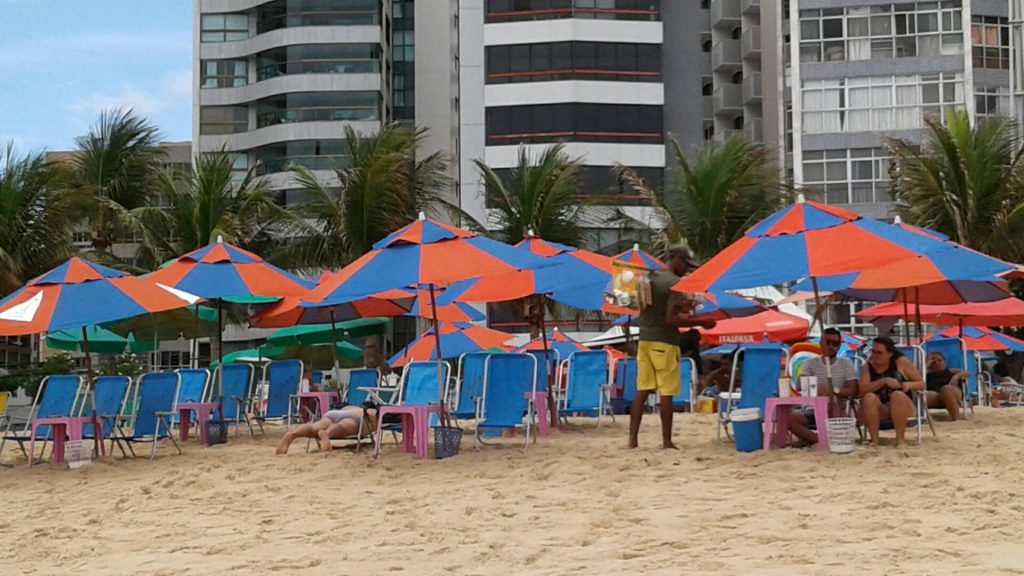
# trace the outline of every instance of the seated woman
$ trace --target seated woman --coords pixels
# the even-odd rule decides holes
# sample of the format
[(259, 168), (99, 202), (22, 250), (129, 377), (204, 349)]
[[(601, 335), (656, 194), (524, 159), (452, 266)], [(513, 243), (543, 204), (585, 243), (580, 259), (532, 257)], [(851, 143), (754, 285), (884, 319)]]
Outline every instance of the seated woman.
[(868, 361), (861, 369), (859, 391), (861, 398), (860, 421), (867, 427), (872, 445), (877, 446), (879, 442), (879, 429), (882, 420), (891, 420), (896, 434), (896, 447), (903, 447), (908, 419), (915, 415), (915, 406), (911, 398), (911, 392), (925, 390), (925, 383), (917, 367), (897, 349), (893, 341), (886, 337), (878, 337), (873, 342)]
[(371, 402), (361, 406), (348, 406), (326, 412), (321, 419), (315, 422), (299, 425), (286, 432), (277, 446), (276, 451), (277, 455), (284, 455), (293, 441), (298, 438), (317, 438), (320, 446), (320, 451), (326, 453), (331, 451), (331, 439), (338, 439), (354, 436), (360, 433), (360, 427), (363, 436), (371, 436), (376, 428), (377, 414), (377, 409)]
[(968, 372), (958, 369), (951, 369), (947, 368), (944, 354), (936, 351), (928, 354), (926, 364), (927, 369), (926, 380), (926, 403), (928, 408), (945, 408), (949, 414), (952, 421), (958, 420), (962, 397), (961, 383), (971, 376)]
[(991, 392), (992, 404), (993, 407), (999, 407), (1010, 399), (1012, 394), (1020, 394), (1024, 392), (1024, 388), (1015, 380), (1010, 375), (1009, 367), (1005, 363), (1000, 361), (995, 364), (992, 371), (997, 379), (993, 384)]

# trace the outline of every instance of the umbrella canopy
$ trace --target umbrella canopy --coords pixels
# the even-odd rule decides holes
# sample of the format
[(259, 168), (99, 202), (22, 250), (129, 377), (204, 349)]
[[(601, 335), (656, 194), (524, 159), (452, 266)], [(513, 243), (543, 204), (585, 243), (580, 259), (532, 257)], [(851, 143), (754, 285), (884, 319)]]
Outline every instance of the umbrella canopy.
[(262, 260), (259, 256), (226, 243), (219, 237), (217, 242), (184, 255), (148, 275), (149, 279), (210, 299), (223, 299), (233, 297), (259, 296), (268, 297), (301, 296), (307, 292), (308, 286), (303, 280)]
[(120, 320), (125, 318), (179, 308), (196, 302), (199, 297), (147, 278), (137, 278), (74, 256), (62, 265), (32, 280), (26, 285), (0, 301), (0, 336), (9, 336), (58, 331)]
[(409, 312), (413, 307), (416, 296), (411, 290), (390, 290), (384, 292), (349, 302), (342, 303), (332, 306), (312, 308), (302, 306), (302, 297), (287, 297), (253, 315), (250, 321), (250, 326), (262, 328), (275, 328), (302, 325), (327, 324), (333, 322), (344, 322), (360, 318), (401, 316)]
[(949, 236), (934, 230), (909, 224), (903, 223), (901, 217), (897, 215), (894, 219), (894, 225), (898, 226), (906, 230), (929, 237), (930, 238), (942, 241), (949, 241)]
[(1001, 351), (1024, 352), (1024, 341), (984, 327), (969, 327), (963, 328), (962, 333), (958, 327), (951, 327), (932, 333), (924, 341), (940, 338), (962, 338), (967, 350), (974, 351)]
[(387, 318), (363, 318), (337, 323), (332, 334), (332, 326), (329, 324), (292, 326), (284, 328), (275, 332), (268, 337), (268, 344), (274, 346), (310, 346), (320, 344), (327, 344), (343, 336), (352, 339), (385, 334), (390, 330), (391, 320)]
[[(951, 326), (1024, 326), (1024, 301), (1013, 297), (991, 302), (976, 302), (948, 305), (920, 305), (920, 318), (922, 322)], [(872, 322), (882, 318), (900, 318), (910, 321), (917, 319), (917, 311), (911, 311), (905, 315), (905, 307), (902, 302), (887, 302), (867, 308), (854, 315)]]
[(132, 334), (139, 334), (142, 340), (176, 340), (180, 338), (198, 338), (211, 336), (217, 333), (217, 310), (197, 304), (154, 314), (139, 316), (103, 325), (106, 329), (120, 336), (128, 336)]
[[(705, 302), (693, 313), (701, 317), (713, 319), (717, 321), (754, 315), (766, 310), (766, 308), (757, 302), (728, 292), (704, 292)], [(613, 325), (624, 325), (627, 321), (635, 323), (638, 319), (638, 315), (629, 313), (620, 316), (613, 321)], [(609, 304), (605, 310), (612, 309)]]
[(780, 342), (804, 339), (808, 334), (810, 326), (808, 320), (773, 310), (767, 310), (758, 314), (741, 318), (729, 319), (718, 322), (714, 328), (708, 329), (698, 328), (702, 336), (702, 340), (705, 344), (714, 345), (730, 343), (754, 343), (766, 340)]
[[(470, 324), (441, 322), (440, 327), (441, 350), (444, 358), (456, 358), (465, 353), (473, 353), (496, 347), (506, 349), (506, 343), (513, 339), (514, 335), (499, 331)], [(430, 328), (421, 334), (412, 342), (393, 356), (388, 363), (394, 367), (402, 366), (408, 362), (436, 360), (435, 328)]]
[[(587, 347), (563, 333), (557, 329), (547, 333), (547, 347), (558, 352), (558, 356), (562, 359), (567, 359), (573, 352), (591, 350)], [(530, 350), (535, 350), (540, 351), (544, 350), (544, 338), (538, 336), (514, 351), (518, 352), (522, 352)]]
[(437, 299), (439, 304), (446, 304), (454, 301), (471, 302), (498, 302), (518, 299), (536, 295), (546, 295), (558, 302), (577, 308), (589, 310), (601, 309), (604, 299), (604, 293), (611, 279), (612, 269), (612, 259), (589, 251), (539, 239), (531, 234), (514, 247), (528, 254), (548, 259), (554, 265), (540, 269), (519, 271), (460, 282), (453, 285)]
[(136, 340), (134, 335), (122, 336), (96, 325), (85, 327), (85, 335), (81, 329), (70, 329), (49, 333), (46, 337), (46, 343), (48, 347), (61, 350), (72, 351), (84, 351), (88, 340), (88, 348), (90, 352), (104, 354), (119, 354), (129, 350), (133, 352), (149, 352), (157, 349), (157, 341), (151, 340)]
[(429, 219), (421, 214), (421, 218), (374, 244), (374, 249), (336, 273), (325, 279), (305, 297), (303, 305), (309, 307), (329, 306), (351, 301), (392, 289), (423, 285), (439, 286), (462, 280), (512, 272), (518, 270), (540, 268), (551, 265), (542, 258), (491, 239)]
[[(328, 368), (332, 366), (335, 359), (330, 350), (330, 346), (280, 346), (264, 345), (257, 348), (230, 353), (224, 356), (225, 365), (237, 363), (256, 363), (269, 360), (300, 359), (310, 368)], [(336, 347), (336, 357), (354, 362), (362, 360), (362, 349), (348, 342), (337, 342)], [(219, 363), (215, 360), (211, 363), (211, 367), (216, 368)]]
[[(841, 344), (851, 349), (856, 349), (864, 345), (867, 341), (867, 340), (850, 332), (840, 331), (841, 337)], [(810, 340), (813, 342), (820, 342), (820, 336)]]
[[(922, 234), (879, 221), (862, 217), (848, 210), (815, 202), (801, 200), (751, 227), (742, 237), (678, 283), (674, 288), (683, 291), (724, 290), (778, 284), (805, 279), (815, 291), (832, 289), (821, 284), (820, 278), (838, 277), (832, 282), (842, 288), (880, 289), (905, 287), (950, 279), (986, 279), (1013, 267), (1006, 263)], [(873, 268), (892, 266), (878, 274), (861, 277)], [(906, 262), (906, 266), (900, 274), (900, 265)]]
[(629, 264), (635, 266), (652, 270), (664, 268), (665, 264), (645, 251), (641, 250), (638, 244), (634, 244), (632, 248), (614, 257), (613, 260)]

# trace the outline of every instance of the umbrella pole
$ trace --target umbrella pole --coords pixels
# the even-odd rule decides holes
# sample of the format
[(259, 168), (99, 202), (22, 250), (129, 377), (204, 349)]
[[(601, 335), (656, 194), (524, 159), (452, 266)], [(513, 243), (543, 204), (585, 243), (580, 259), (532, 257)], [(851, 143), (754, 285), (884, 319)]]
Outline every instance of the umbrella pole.
[(821, 304), (820, 296), (816, 278), (812, 276), (812, 284), (816, 308), (811, 328), (813, 331), (814, 324), (819, 323), (819, 328), (823, 328), (821, 321), (823, 312)]
[(198, 341), (199, 327), (199, 305), (195, 303), (194, 308), (195, 312), (194, 317), (194, 330), (190, 350), (192, 350), (192, 357), (190, 362), (190, 366), (195, 369), (198, 368), (198, 357), (199, 345)]
[(921, 318), (919, 288), (915, 286), (915, 323), (917, 338), (917, 342), (919, 343), (923, 342), (923, 330)]
[(435, 291), (435, 287), (432, 282), (429, 287), (431, 310), (431, 316), (434, 328), (435, 346), (435, 351), (437, 367), (437, 375), (438, 395), (441, 414), (441, 422), (443, 426), (450, 426), (444, 395), (443, 373), (441, 344), (439, 324), (437, 316)]
[(904, 339), (906, 345), (910, 345), (910, 316), (908, 308), (908, 297), (906, 292), (906, 288), (902, 288), (901, 290), (903, 298), (902, 297), (903, 303)]
[(332, 339), (331, 344), (332, 348), (333, 370), (332, 381), (336, 384), (340, 381), (339, 372), (339, 362), (337, 349), (336, 326), (335, 315), (332, 307), (330, 314), (331, 320), (331, 335)]
[(548, 381), (547, 405), (549, 417), (549, 425), (552, 427), (558, 427), (558, 419), (554, 404), (554, 393), (556, 384), (549, 357), (549, 345), (546, 337), (545, 314), (545, 303), (546, 295), (540, 295), (540, 328), (544, 353), (543, 358), (545, 365), (545, 371)]
[[(91, 406), (91, 415), (94, 421), (92, 426), (97, 427), (97, 419), (95, 393), (93, 382), (93, 370), (89, 345), (87, 329), (81, 326), (82, 338), (82, 349), (85, 355), (86, 377), (86, 382), (89, 393), (89, 397)], [(102, 447), (102, 443), (99, 443), (94, 446), (94, 452)], [(94, 430), (95, 434), (99, 434), (98, 430)]]
[(218, 387), (222, 387), (221, 379), (224, 361), (223, 338), (222, 309), (222, 299), (218, 298), (217, 301), (217, 313), (218, 335), (218, 370), (217, 368), (218, 375), (217, 379)]

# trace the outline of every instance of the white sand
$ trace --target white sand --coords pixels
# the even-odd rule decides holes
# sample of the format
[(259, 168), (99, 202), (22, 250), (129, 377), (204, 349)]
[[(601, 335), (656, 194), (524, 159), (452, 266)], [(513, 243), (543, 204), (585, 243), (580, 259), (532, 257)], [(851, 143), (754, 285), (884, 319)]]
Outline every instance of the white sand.
[(389, 444), (381, 461), (341, 450), (326, 458), (304, 453), (300, 441), (287, 458), (272, 455), (279, 428), (256, 440), (244, 438), (208, 450), (190, 441), (181, 457), (162, 446), (157, 461), (112, 459), (73, 472), (46, 466), (0, 469), (4, 510), (0, 523), (7, 545), (0, 549), (3, 574), (312, 574), (599, 574), (1024, 574), (1023, 410), (981, 410), (971, 422), (938, 422), (939, 438), (899, 451), (889, 446), (842, 456), (793, 449), (740, 455), (726, 445), (714, 445), (711, 415), (678, 415), (676, 436), (682, 452), (659, 451), (657, 419), (647, 416), (638, 451), (626, 451), (626, 419), (598, 430), (581, 421), (533, 446), (527, 455), (511, 446), (474, 452), (470, 440), (456, 459), (418, 462)]

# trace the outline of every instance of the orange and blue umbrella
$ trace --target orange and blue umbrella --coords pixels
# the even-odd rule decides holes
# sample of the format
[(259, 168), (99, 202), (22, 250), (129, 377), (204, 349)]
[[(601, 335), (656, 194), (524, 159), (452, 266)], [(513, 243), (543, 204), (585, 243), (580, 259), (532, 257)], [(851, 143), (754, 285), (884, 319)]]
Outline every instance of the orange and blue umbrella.
[[(742, 237), (679, 282), (674, 288), (681, 291), (727, 290), (785, 283), (804, 279), (816, 292), (855, 288), (874, 289), (903, 288), (912, 275), (916, 285), (946, 279), (985, 280), (1012, 267), (1006, 263), (902, 227), (863, 217), (841, 208), (801, 199), (750, 228)], [(873, 276), (867, 272), (886, 265), (892, 266)]]
[(78, 257), (74, 257), (54, 269), (30, 281), (24, 286), (0, 301), (0, 336), (23, 335), (72, 329), (81, 329), (87, 326), (184, 307), (199, 300), (197, 296), (148, 278), (138, 278)]
[(612, 258), (616, 261), (642, 268), (653, 270), (664, 268), (665, 264), (660, 260), (641, 249), (637, 243), (632, 248)]
[(394, 367), (402, 366), (409, 362), (437, 360), (437, 348), (435, 339), (439, 334), (443, 358), (457, 358), (463, 354), (479, 352), (493, 348), (508, 349), (507, 343), (514, 338), (514, 335), (491, 329), (466, 323), (440, 322), (438, 332), (433, 328), (428, 329), (390, 359), (388, 363)]
[[(728, 292), (704, 292), (704, 305), (693, 311), (694, 315), (719, 321), (731, 318), (738, 318), (757, 314), (767, 309), (757, 302)], [(635, 322), (639, 319), (636, 313), (624, 313), (613, 321), (612, 325), (624, 325), (629, 322)], [(609, 304), (608, 309), (612, 308)]]
[(990, 302), (973, 302), (949, 305), (921, 305), (919, 311), (909, 312), (902, 302), (890, 302), (878, 304), (855, 314), (855, 316), (874, 322), (876, 319), (889, 317), (902, 318), (909, 321), (916, 319), (919, 315), (921, 321), (933, 324), (952, 326), (1024, 326), (1024, 301), (1012, 297)]
[(928, 336), (925, 340), (948, 338), (958, 338), (962, 339), (967, 350), (972, 351), (1001, 351), (1024, 352), (1024, 341), (990, 329), (985, 327), (972, 327), (962, 328), (952, 327), (937, 331)]
[[(546, 344), (548, 349), (553, 349), (558, 353), (558, 357), (562, 359), (566, 359), (573, 353), (577, 351), (588, 351), (589, 349), (581, 343), (571, 338), (558, 330), (554, 330), (546, 334)], [(536, 351), (541, 351), (545, 349), (545, 339), (539, 336), (515, 350), (515, 352)]]

